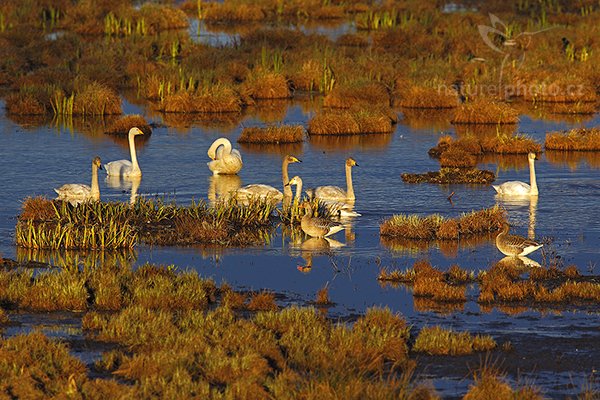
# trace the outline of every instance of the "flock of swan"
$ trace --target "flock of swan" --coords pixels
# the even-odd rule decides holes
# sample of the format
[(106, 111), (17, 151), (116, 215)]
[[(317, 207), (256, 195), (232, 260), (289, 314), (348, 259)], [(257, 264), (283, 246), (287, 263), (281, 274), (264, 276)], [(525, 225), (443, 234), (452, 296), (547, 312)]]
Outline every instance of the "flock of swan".
[[(263, 184), (250, 184), (234, 190), (227, 194), (242, 202), (246, 202), (253, 198), (276, 202), (293, 198), (291, 186), (296, 185), (294, 200), (299, 202), (302, 196), (303, 182), (299, 175), (289, 179), (288, 168), (289, 164), (302, 162), (294, 155), (286, 155), (282, 162), (282, 178), (283, 192), (272, 186)], [(309, 199), (317, 199), (333, 213), (343, 217), (361, 216), (353, 210), (356, 197), (354, 191), (352, 176), (352, 168), (358, 165), (352, 157), (345, 160), (346, 189), (336, 186), (321, 186), (304, 190)], [(211, 160), (207, 165), (214, 175), (235, 175), (243, 168), (242, 155), (237, 149), (233, 149), (230, 141), (225, 138), (219, 138), (212, 143), (207, 153)], [(75, 206), (83, 202), (100, 200), (100, 193), (98, 181), (98, 170), (103, 169), (100, 157), (96, 156), (92, 161), (92, 176), (91, 185), (79, 184), (66, 184), (54, 190), (58, 195), (56, 199), (66, 201)], [(134, 137), (143, 133), (138, 127), (132, 127), (128, 133), (128, 137), (131, 160), (119, 160), (110, 162), (104, 165), (104, 169), (109, 177), (140, 178), (142, 174), (137, 158)], [(496, 238), (496, 246), (504, 254), (508, 256), (522, 257), (542, 247), (541, 243), (516, 235), (509, 234), (509, 225), (505, 224)], [(301, 207), (306, 212), (301, 220), (301, 228), (306, 235), (316, 238), (325, 238), (344, 229), (343, 224), (321, 217), (315, 217), (310, 203), (304, 202)], [(493, 186), (499, 197), (508, 198), (537, 197), (538, 193), (534, 163), (536, 159), (535, 153), (528, 153), (530, 176), (530, 184), (519, 181), (511, 181)]]

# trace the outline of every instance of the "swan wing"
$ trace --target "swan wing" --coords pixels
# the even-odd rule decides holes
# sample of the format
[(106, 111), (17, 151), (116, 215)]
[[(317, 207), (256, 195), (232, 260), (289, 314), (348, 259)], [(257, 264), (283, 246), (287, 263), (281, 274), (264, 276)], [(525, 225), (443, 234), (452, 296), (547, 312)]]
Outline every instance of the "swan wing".
[(531, 191), (531, 188), (529, 184), (519, 181), (510, 181), (504, 183), (500, 185), (495, 185), (493, 186), (499, 195), (508, 196), (518, 196), (529, 195)]
[(83, 184), (66, 184), (58, 188), (53, 190), (58, 194), (57, 199), (60, 200), (83, 200), (91, 197), (91, 187), (87, 185)]
[(345, 190), (337, 186), (319, 186), (314, 191), (314, 197), (322, 200), (341, 201), (346, 201), (347, 195)]
[(131, 172), (133, 168), (131, 161), (123, 159), (124, 160), (119, 160), (107, 163), (103, 166), (109, 176), (128, 176)]
[(241, 198), (249, 198), (251, 197), (267, 199), (265, 198), (274, 199), (282, 200), (283, 196), (282, 192), (275, 188), (269, 185), (261, 184), (251, 184), (241, 188), (236, 191), (236, 197)]

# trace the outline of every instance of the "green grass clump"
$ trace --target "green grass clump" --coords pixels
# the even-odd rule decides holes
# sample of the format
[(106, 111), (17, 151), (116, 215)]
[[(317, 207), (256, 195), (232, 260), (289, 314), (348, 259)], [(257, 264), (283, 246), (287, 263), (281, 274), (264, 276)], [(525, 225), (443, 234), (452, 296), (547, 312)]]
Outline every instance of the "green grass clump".
[(476, 335), (474, 336), (467, 332), (455, 332), (449, 329), (445, 329), (439, 326), (427, 327), (422, 328), (417, 337), (413, 346), (412, 350), (416, 352), (423, 352), (432, 355), (463, 355), (475, 352), (492, 350), (498, 346), (495, 341), (490, 335)]

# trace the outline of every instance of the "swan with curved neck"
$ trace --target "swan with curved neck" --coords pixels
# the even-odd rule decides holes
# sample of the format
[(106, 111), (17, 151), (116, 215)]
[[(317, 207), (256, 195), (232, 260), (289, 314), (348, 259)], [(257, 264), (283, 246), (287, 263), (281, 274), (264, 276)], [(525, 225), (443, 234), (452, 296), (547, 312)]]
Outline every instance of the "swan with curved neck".
[(237, 149), (232, 149), (232, 143), (226, 138), (219, 138), (212, 143), (207, 153), (212, 160), (206, 164), (213, 173), (213, 175), (224, 174), (237, 174), (241, 169), (243, 165), (241, 154)]
[(510, 228), (508, 223), (504, 223), (501, 231), (496, 237), (496, 246), (504, 255), (520, 257), (527, 255), (543, 246), (544, 245), (535, 241), (516, 235), (512, 235), (508, 233)]
[(292, 197), (291, 189), (288, 184), (288, 164), (300, 162), (302, 161), (291, 155), (284, 156), (282, 163), (282, 169), (283, 193), (277, 189), (269, 185), (261, 184), (251, 184), (240, 188), (234, 192), (234, 196), (239, 200), (247, 201), (251, 198), (266, 199), (272, 200), (278, 202), (282, 201), (284, 197), (284, 194), (289, 193), (288, 197)]
[(535, 153), (529, 153), (528, 158), (530, 174), (530, 184), (519, 181), (512, 181), (506, 182), (500, 185), (493, 185), (493, 186), (499, 196), (538, 196), (538, 189), (536, 180), (535, 165), (536, 156)]
[(103, 166), (109, 176), (134, 177), (142, 177), (142, 172), (139, 166), (136, 154), (135, 141), (135, 136), (144, 134), (138, 127), (134, 127), (129, 130), (128, 137), (129, 147), (131, 160), (119, 160), (107, 163)]
[(93, 201), (100, 201), (100, 193), (98, 179), (98, 169), (102, 169), (101, 158), (97, 156), (92, 160), (92, 173), (91, 186), (83, 184), (64, 184), (59, 188), (54, 190), (58, 195), (56, 199), (59, 200), (68, 201), (71, 205), (75, 206), (82, 202)]
[[(336, 202), (321, 200), (318, 202), (326, 207), (330, 214), (339, 216), (340, 217), (351, 217), (360, 216), (362, 215), (352, 210), (354, 205), (343, 202)], [(295, 193), (294, 202), (296, 205), (301, 199), (301, 195), (303, 184), (302, 180), (299, 176), (295, 176), (291, 178), (286, 186), (296, 185), (296, 189)]]
[(321, 186), (314, 189), (308, 189), (306, 191), (310, 198), (317, 198), (322, 200), (344, 202), (355, 202), (355, 196), (352, 178), (352, 167), (359, 165), (353, 158), (350, 157), (346, 159), (345, 163), (346, 183), (347, 187), (346, 191), (342, 188), (337, 186)]

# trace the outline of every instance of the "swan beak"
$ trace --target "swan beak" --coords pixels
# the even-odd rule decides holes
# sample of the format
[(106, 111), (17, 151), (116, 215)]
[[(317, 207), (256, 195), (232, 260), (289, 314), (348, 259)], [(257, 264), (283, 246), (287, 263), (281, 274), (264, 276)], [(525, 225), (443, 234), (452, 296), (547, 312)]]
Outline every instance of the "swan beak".
[(290, 186), (289, 180), (284, 186), (288, 187), (289, 186)]
[(300, 163), (303, 162), (299, 159), (295, 157), (293, 158), (293, 162), (297, 162)]
[(354, 165), (355, 166), (359, 166), (359, 164), (355, 162)]
[(101, 170), (103, 170), (102, 165), (100, 165), (97, 167)]

